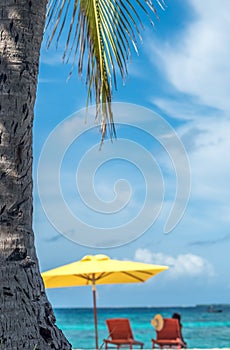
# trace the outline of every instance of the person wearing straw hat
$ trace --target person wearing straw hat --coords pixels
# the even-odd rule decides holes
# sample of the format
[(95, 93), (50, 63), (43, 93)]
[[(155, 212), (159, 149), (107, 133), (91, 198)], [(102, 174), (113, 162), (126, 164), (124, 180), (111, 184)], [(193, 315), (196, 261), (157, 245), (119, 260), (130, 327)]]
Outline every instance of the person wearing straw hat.
[[(156, 314), (152, 320), (151, 321), (152, 326), (154, 327), (157, 334), (157, 338), (152, 340), (153, 343), (152, 348), (155, 348), (155, 345), (157, 345), (161, 348), (166, 346), (167, 347), (173, 347), (177, 346), (178, 349), (185, 348), (187, 348), (187, 345), (183, 338), (181, 331), (182, 326), (180, 322), (181, 318), (180, 314), (176, 313), (174, 313), (171, 318), (166, 318), (164, 319), (161, 314)], [(176, 319), (177, 321), (174, 320)]]

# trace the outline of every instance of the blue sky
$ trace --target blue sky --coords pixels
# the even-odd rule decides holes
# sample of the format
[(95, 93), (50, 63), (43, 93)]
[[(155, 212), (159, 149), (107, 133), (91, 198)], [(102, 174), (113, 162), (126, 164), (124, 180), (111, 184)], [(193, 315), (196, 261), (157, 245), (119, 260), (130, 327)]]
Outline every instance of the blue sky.
[[(54, 44), (47, 52), (44, 41), (42, 48), (38, 90), (35, 112), (34, 135), (34, 227), (37, 251), (42, 271), (80, 259), (85, 255), (102, 253), (114, 258), (169, 265), (170, 269), (142, 284), (112, 286), (108, 285), (98, 287), (98, 306), (153, 306), (190, 305), (208, 303), (229, 303), (230, 286), (229, 275), (230, 222), (229, 213), (229, 154), (230, 104), (229, 95), (230, 67), (229, 58), (230, 52), (229, 39), (230, 25), (229, 16), (230, 4), (228, 0), (212, 0), (206, 1), (192, 0), (180, 1), (168, 1), (165, 11), (158, 8), (160, 20), (155, 22), (154, 29), (147, 25), (142, 33), (143, 44), (139, 45), (139, 56), (133, 54), (128, 67), (129, 73), (124, 86), (119, 79), (118, 90), (113, 92), (113, 102), (119, 102), (117, 116), (117, 141), (111, 143), (107, 140), (99, 152), (100, 135), (93, 121), (93, 106), (86, 124), (84, 118), (86, 91), (84, 80), (79, 79), (77, 72), (67, 81), (71, 66), (61, 62), (61, 49), (65, 42), (60, 41), (60, 50), (56, 50)], [(90, 287), (48, 290), (48, 296), (54, 306), (92, 306), (92, 297)], [(71, 224), (62, 212), (62, 197), (73, 216), (77, 218), (74, 235), (66, 237), (55, 229), (55, 225), (69, 232)], [(174, 230), (165, 234), (165, 225), (171, 209), (175, 203), (175, 197), (178, 204)], [(66, 148), (60, 171), (61, 196), (55, 185), (56, 178), (55, 165), (64, 144)], [(78, 231), (80, 222), (89, 227), (90, 234), (94, 235), (93, 247), (85, 241), (88, 231)], [(173, 135), (174, 144), (162, 145), (165, 130)], [(45, 156), (42, 150), (47, 140), (49, 144), (52, 134), (55, 141)], [(108, 239), (102, 249), (102, 239), (98, 244), (97, 237), (102, 229)], [(57, 214), (50, 222), (44, 212), (44, 204), (50, 215)], [(46, 171), (38, 167), (39, 158), (43, 153), (42, 164)], [(178, 153), (181, 141), (185, 153)], [(38, 193), (39, 183), (42, 188), (42, 199)], [(122, 112), (127, 109), (126, 125)], [(151, 116), (157, 113), (156, 120), (151, 123)], [(37, 186), (37, 170), (41, 175)], [(189, 188), (189, 202), (185, 205)], [(133, 107), (137, 113), (128, 113)], [(185, 159), (184, 155), (188, 157), (189, 169)], [(136, 224), (135, 217), (142, 217)], [(127, 230), (121, 231), (126, 224)]]

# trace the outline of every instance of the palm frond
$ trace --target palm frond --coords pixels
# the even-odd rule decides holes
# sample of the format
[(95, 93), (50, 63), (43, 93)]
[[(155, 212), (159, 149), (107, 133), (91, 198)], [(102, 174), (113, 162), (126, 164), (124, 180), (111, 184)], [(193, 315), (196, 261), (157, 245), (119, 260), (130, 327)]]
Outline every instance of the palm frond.
[[(142, 16), (146, 16), (153, 25), (153, 18), (157, 18), (156, 9), (151, 0), (50, 0), (47, 15), (47, 27), (51, 27), (51, 32), (48, 42), (48, 47), (55, 37), (58, 43), (62, 35), (67, 29), (65, 49), (63, 55), (63, 60), (67, 62), (72, 59), (72, 67), (70, 76), (76, 64), (77, 56), (78, 58), (78, 72), (82, 77), (86, 65), (85, 74), (85, 79), (88, 90), (87, 106), (92, 100), (93, 93), (96, 101), (96, 118), (101, 121), (102, 140), (104, 139), (106, 132), (108, 126), (111, 139), (115, 136), (115, 131), (111, 106), (112, 96), (112, 90), (116, 85), (116, 72), (118, 69), (124, 82), (127, 74), (127, 63), (131, 54), (131, 45), (137, 52), (137, 38), (141, 41), (141, 36), (139, 27), (143, 28)], [(165, 5), (164, 0), (154, 0), (163, 9)]]

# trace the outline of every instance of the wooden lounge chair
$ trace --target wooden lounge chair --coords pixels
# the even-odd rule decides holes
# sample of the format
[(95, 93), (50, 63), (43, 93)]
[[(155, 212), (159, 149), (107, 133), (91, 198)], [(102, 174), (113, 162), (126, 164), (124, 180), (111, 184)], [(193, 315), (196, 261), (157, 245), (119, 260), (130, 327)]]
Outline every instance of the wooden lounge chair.
[(160, 330), (156, 331), (156, 340), (152, 338), (152, 348), (155, 348), (156, 346), (160, 348), (178, 348), (176, 349), (186, 348), (186, 345), (183, 340), (180, 327), (179, 322), (177, 319), (169, 318), (164, 318), (163, 328)]
[(108, 339), (104, 339), (105, 346), (105, 350), (109, 348), (109, 344), (111, 345), (115, 345), (117, 349), (119, 349), (123, 346), (130, 347), (128, 348), (133, 349), (133, 346), (140, 346), (141, 349), (143, 349), (144, 343), (136, 340), (134, 339), (130, 324), (129, 319), (125, 318), (115, 318), (113, 319), (107, 319), (106, 322), (108, 328), (109, 334)]

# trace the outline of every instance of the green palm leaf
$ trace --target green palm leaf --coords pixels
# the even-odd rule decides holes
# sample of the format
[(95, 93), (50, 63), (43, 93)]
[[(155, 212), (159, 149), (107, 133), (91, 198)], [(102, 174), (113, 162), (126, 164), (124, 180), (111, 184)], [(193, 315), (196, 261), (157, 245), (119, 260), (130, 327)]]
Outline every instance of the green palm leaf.
[[(71, 75), (78, 56), (78, 72), (81, 77), (86, 66), (85, 75), (88, 91), (87, 106), (92, 100), (93, 93), (96, 101), (96, 118), (101, 122), (102, 141), (105, 137), (107, 126), (109, 127), (110, 138), (115, 137), (115, 131), (111, 106), (112, 96), (112, 88), (116, 86), (116, 71), (119, 70), (123, 81), (125, 81), (127, 70), (127, 62), (131, 54), (131, 45), (137, 52), (137, 38), (141, 40), (139, 27), (143, 28), (142, 15), (147, 16), (151, 23), (153, 24), (152, 16), (156, 16), (156, 10), (151, 0), (50, 0), (47, 15), (47, 26), (52, 28), (48, 43), (48, 47), (55, 36), (58, 42), (66, 26), (68, 31), (66, 40), (66, 44), (63, 56), (63, 60), (69, 61), (72, 58), (72, 68), (70, 74)], [(164, 4), (164, 0), (154, 0), (163, 10)]]

